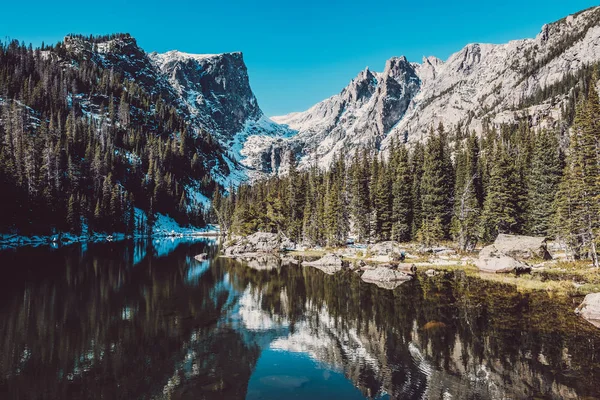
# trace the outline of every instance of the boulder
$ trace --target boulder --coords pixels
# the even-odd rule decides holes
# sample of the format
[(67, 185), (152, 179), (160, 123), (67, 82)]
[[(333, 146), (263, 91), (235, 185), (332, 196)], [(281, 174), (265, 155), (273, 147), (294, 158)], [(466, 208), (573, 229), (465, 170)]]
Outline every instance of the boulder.
[(361, 277), (362, 280), (368, 283), (373, 283), (380, 287), (387, 289), (394, 289), (402, 283), (412, 279), (412, 275), (406, 272), (392, 269), (380, 266), (373, 269), (365, 271)]
[(540, 258), (546, 260), (552, 259), (551, 255), (548, 251), (545, 237), (538, 237), (518, 235), (499, 234), (493, 245), (497, 251), (515, 259), (526, 260), (534, 258)]
[(398, 242), (394, 241), (383, 241), (385, 242), (380, 242), (372, 245), (367, 248), (367, 252), (374, 256), (391, 256), (394, 254), (400, 254), (402, 251)]
[(328, 254), (317, 260), (309, 262), (305, 261), (301, 263), (304, 266), (311, 266), (321, 270), (326, 273), (331, 275), (341, 270), (343, 266), (343, 262), (341, 258), (334, 254)]
[(494, 245), (484, 247), (480, 252), (478, 258), (475, 262), (475, 264), (482, 272), (499, 273), (507, 273), (515, 271), (525, 272), (531, 269), (531, 267), (524, 263), (516, 259), (498, 251)]
[(579, 315), (600, 329), (600, 293), (592, 293), (587, 295), (582, 303), (575, 311)]
[(295, 243), (289, 239), (287, 238), (283, 238), (280, 243), (279, 246), (279, 250), (282, 251), (291, 251), (296, 250), (297, 247)]
[(552, 258), (547, 249), (545, 237), (538, 237), (515, 235), (499, 234), (494, 243), (485, 247), (480, 251), (479, 256), (475, 263), (478, 268), (485, 272), (502, 273), (515, 272), (526, 272), (531, 270), (530, 266), (526, 264), (523, 260), (529, 260), (535, 258), (551, 259)]
[(224, 254), (227, 256), (236, 256), (251, 253), (270, 253), (279, 251), (281, 244), (281, 239), (278, 234), (262, 232), (257, 232), (251, 235), (237, 239), (225, 244)]

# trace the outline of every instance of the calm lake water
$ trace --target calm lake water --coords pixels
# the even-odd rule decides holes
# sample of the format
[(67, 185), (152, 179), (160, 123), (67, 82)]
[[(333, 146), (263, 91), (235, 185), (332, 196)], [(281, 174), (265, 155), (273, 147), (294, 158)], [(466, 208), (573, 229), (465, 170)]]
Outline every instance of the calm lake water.
[[(0, 252), (0, 384), (0, 399), (222, 399), (279, 399), (283, 398), (334, 399), (388, 398), (409, 399), (543, 399), (600, 398), (600, 331), (573, 315), (574, 299), (553, 298), (545, 293), (518, 294), (513, 287), (486, 282), (458, 272), (410, 281), (391, 291), (361, 281), (356, 274), (347, 271), (332, 277), (310, 267), (288, 266), (258, 270), (231, 260), (214, 258), (219, 249), (212, 241), (161, 240), (146, 242), (122, 242), (51, 248), (25, 248)], [(209, 261), (197, 262), (194, 255), (205, 252), (211, 256)]]

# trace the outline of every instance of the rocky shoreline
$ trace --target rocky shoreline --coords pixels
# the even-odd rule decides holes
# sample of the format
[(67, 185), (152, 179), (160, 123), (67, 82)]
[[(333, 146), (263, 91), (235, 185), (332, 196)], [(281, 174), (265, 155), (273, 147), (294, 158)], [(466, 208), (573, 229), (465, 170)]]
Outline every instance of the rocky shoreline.
[(88, 243), (115, 242), (130, 239), (165, 238), (200, 237), (216, 237), (220, 236), (220, 232), (202, 231), (196, 232), (188, 232), (184, 233), (178, 232), (169, 233), (163, 232), (146, 235), (137, 234), (133, 235), (121, 233), (99, 233), (95, 232), (87, 235), (76, 235), (68, 233), (63, 233), (48, 235), (35, 235), (31, 236), (12, 234), (0, 234), (0, 250), (31, 246), (31, 247), (46, 246), (63, 246), (78, 243)]
[[(403, 283), (411, 281), (418, 272), (424, 272), (425, 277), (431, 277), (437, 274), (437, 270), (452, 269), (461, 269), (488, 279), (521, 285), (526, 289), (556, 291), (556, 283), (577, 290), (582, 286), (563, 268), (552, 269), (552, 265), (561, 262), (559, 257), (553, 257), (549, 250), (546, 238), (500, 234), (494, 243), (481, 249), (478, 253), (462, 254), (449, 247), (422, 248), (415, 244), (405, 244), (389, 241), (366, 245), (351, 245), (335, 249), (309, 248), (295, 244), (285, 236), (273, 233), (259, 232), (244, 237), (235, 237), (224, 243), (221, 256), (242, 261), (249, 267), (258, 270), (271, 270), (286, 264), (294, 264), (318, 269), (327, 274), (331, 275), (346, 271), (358, 274), (365, 283), (373, 284), (384, 289), (393, 290)], [(600, 293), (589, 293), (585, 300), (576, 312), (591, 323), (600, 328)], [(543, 274), (561, 276), (558, 272), (564, 272), (564, 278), (544, 284), (547, 279)], [(531, 278), (535, 275), (543, 277), (538, 280)], [(597, 285), (590, 288), (600, 288), (600, 278)]]

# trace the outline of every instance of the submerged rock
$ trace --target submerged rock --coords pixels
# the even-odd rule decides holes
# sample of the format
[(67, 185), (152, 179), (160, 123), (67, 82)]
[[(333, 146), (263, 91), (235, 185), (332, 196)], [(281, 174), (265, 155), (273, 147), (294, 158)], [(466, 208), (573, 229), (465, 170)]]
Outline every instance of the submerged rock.
[(343, 266), (343, 262), (341, 258), (334, 254), (328, 254), (317, 260), (309, 262), (305, 261), (301, 263), (304, 266), (311, 266), (321, 270), (328, 274), (333, 274), (341, 270)]
[(393, 289), (403, 283), (412, 279), (412, 275), (406, 272), (392, 269), (380, 266), (376, 267), (376, 268), (365, 271), (361, 277), (362, 280), (366, 282), (375, 284), (380, 287), (387, 289)]
[(575, 311), (575, 312), (598, 328), (600, 328), (600, 293), (592, 293), (587, 295), (582, 303)]
[(543, 237), (539, 237), (499, 234), (494, 244), (484, 247), (480, 252), (475, 264), (481, 271), (494, 273), (527, 272), (532, 268), (523, 261), (538, 257), (545, 259), (550, 259), (552, 258), (546, 247), (546, 239)]

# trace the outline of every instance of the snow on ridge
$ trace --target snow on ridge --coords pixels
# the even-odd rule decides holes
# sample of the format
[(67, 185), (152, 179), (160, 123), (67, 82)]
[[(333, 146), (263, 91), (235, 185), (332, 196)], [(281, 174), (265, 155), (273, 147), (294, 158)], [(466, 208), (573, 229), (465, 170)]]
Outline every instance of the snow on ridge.
[(147, 55), (153, 60), (160, 66), (164, 65), (171, 62), (181, 61), (185, 61), (191, 59), (197, 61), (203, 61), (209, 59), (221, 57), (228, 54), (235, 55), (241, 54), (241, 52), (220, 53), (210, 54), (196, 54), (183, 52), (176, 50), (173, 50), (162, 53), (152, 52)]

